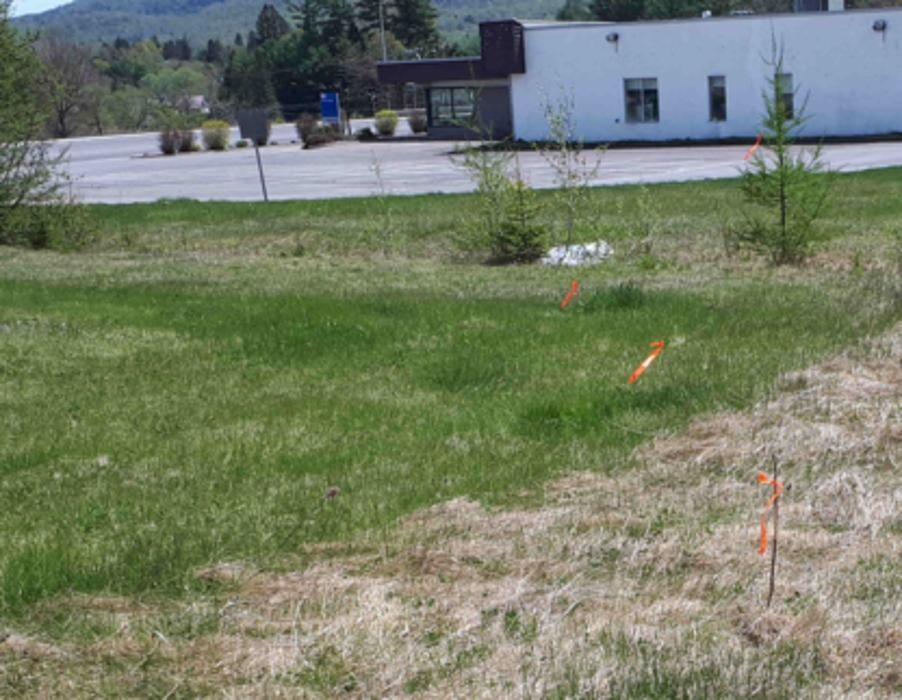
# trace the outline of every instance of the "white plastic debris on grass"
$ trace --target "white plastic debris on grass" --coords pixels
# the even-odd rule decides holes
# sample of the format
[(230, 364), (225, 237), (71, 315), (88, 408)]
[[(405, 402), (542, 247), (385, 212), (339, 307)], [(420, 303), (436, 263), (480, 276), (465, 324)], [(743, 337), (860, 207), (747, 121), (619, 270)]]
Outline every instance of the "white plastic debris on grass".
[(614, 252), (612, 247), (606, 241), (601, 240), (590, 243), (557, 246), (550, 249), (540, 260), (542, 265), (573, 267), (593, 265), (600, 263), (612, 256)]

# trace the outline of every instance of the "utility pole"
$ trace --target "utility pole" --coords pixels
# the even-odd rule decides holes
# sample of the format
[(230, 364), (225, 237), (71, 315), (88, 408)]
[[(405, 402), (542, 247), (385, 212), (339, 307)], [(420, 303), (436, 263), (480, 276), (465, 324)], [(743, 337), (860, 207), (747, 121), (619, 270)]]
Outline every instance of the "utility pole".
[(382, 53), (382, 58), (383, 62), (387, 61), (387, 50), (385, 32), (385, 27), (383, 5), (383, 0), (379, 0), (378, 6), (379, 12), (380, 34)]

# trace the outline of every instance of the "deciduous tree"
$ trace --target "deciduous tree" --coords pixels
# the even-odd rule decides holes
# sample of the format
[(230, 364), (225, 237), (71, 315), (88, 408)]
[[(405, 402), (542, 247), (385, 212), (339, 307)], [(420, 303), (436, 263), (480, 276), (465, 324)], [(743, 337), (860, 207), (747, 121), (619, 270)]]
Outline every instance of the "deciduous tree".
[(0, 0), (0, 93), (3, 97), (0, 101), (0, 244), (22, 244), (38, 248), (75, 241), (81, 230), (72, 219), (62, 188), (64, 177), (60, 172), (61, 158), (53, 155), (42, 138), (47, 113), (44, 108), (44, 97), (40, 79), (45, 70), (32, 47), (10, 25), (8, 18), (8, 2)]
[(37, 53), (45, 69), (41, 73), (40, 82), (46, 102), (50, 109), (50, 128), (53, 135), (60, 138), (68, 137), (74, 132), (75, 122), (84, 108), (88, 95), (88, 87), (98, 82), (98, 72), (94, 66), (90, 50), (67, 41), (55, 34), (48, 34), (37, 43)]

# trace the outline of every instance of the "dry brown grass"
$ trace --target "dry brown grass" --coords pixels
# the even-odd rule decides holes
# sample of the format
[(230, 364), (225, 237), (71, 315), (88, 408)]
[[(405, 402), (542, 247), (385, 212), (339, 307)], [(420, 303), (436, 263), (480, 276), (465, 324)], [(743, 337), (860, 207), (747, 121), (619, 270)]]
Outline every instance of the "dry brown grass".
[[(423, 697), (888, 697), (902, 692), (902, 517), (899, 460), (902, 437), (902, 326), (865, 347), (781, 379), (772, 399), (745, 413), (704, 416), (679, 434), (659, 436), (636, 453), (636, 467), (612, 474), (576, 473), (548, 485), (541, 508), (489, 511), (468, 500), (453, 500), (409, 517), (390, 536), (301, 552), (306, 568), (280, 573), (257, 571), (234, 562), (197, 572), (217, 592), (179, 605), (142, 605), (123, 599), (71, 599), (54, 604), (75, 608), (110, 631), (84, 645), (75, 640), (60, 648), (13, 635), (0, 643), (0, 679), (34, 696), (98, 694), (173, 697), (211, 692), (229, 697), (387, 697), (417, 694)], [(756, 552), (757, 521), (764, 495), (753, 477), (774, 456), (788, 488), (781, 509), (780, 557), (774, 606), (765, 609), (768, 560)]]

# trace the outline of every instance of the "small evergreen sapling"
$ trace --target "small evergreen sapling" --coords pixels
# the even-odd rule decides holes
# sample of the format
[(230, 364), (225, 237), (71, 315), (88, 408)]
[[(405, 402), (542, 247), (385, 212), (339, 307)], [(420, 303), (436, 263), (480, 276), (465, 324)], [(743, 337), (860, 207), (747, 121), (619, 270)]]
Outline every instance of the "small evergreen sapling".
[(547, 226), (539, 220), (541, 206), (533, 189), (519, 177), (509, 185), (506, 204), (502, 221), (492, 237), (492, 261), (498, 264), (533, 262), (543, 255), (547, 246), (548, 232)]
[(742, 175), (742, 192), (755, 209), (746, 213), (746, 220), (737, 232), (737, 242), (769, 256), (774, 264), (799, 264), (809, 255), (818, 233), (812, 225), (821, 212), (829, 191), (830, 181), (821, 158), (821, 146), (809, 151), (793, 152), (792, 147), (800, 131), (807, 122), (804, 103), (798, 110), (793, 109), (790, 77), (783, 73), (783, 51), (774, 45), (771, 58), (767, 63), (772, 75), (768, 79), (770, 90), (763, 93), (765, 109), (762, 146)]

